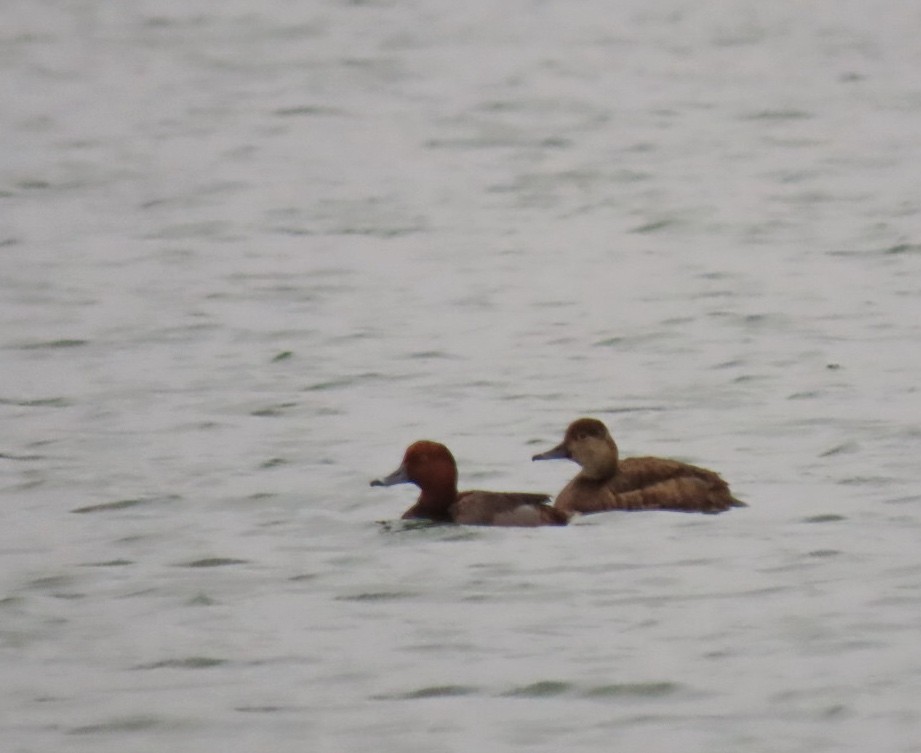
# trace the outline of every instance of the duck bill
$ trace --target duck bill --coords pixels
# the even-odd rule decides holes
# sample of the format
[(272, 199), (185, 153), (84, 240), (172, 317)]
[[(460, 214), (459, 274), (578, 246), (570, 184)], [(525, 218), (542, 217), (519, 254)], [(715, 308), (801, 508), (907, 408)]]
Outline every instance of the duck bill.
[(571, 455), (563, 442), (561, 444), (551, 449), (533, 456), (532, 461), (556, 459), (570, 459)]
[(388, 476), (372, 480), (370, 483), (371, 486), (390, 486), (402, 483), (412, 483), (403, 464)]

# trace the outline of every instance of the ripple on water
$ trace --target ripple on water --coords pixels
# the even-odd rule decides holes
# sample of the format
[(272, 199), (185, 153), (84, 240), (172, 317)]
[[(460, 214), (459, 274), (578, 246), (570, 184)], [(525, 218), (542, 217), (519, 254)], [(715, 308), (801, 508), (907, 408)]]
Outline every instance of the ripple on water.
[(223, 665), (229, 662), (225, 659), (210, 657), (193, 656), (179, 659), (169, 659), (135, 666), (133, 669), (138, 670), (148, 670), (172, 668), (173, 669), (207, 669)]
[(134, 561), (126, 559), (115, 559), (111, 560), (98, 562), (85, 563), (83, 567), (122, 567), (135, 564)]
[(113, 733), (136, 732), (146, 731), (167, 724), (165, 720), (153, 716), (140, 715), (114, 719), (109, 721), (75, 727), (68, 730), (68, 734), (83, 735)]
[(894, 504), (917, 503), (921, 502), (921, 495), (908, 495), (906, 496), (900, 496), (895, 498), (884, 500), (887, 504)]
[(179, 563), (179, 567), (198, 568), (210, 568), (244, 564), (248, 564), (250, 560), (224, 557), (208, 557), (184, 563)]
[(294, 706), (270, 705), (253, 705), (251, 706), (240, 706), (234, 707), (234, 710), (241, 713), (252, 713), (263, 714), (293, 712), (302, 713), (306, 710), (305, 707)]
[(81, 347), (89, 344), (88, 340), (82, 339), (64, 338), (46, 341), (26, 342), (15, 347), (20, 350), (36, 350), (57, 349)]
[(181, 498), (177, 495), (164, 495), (160, 496), (137, 498), (119, 500), (112, 502), (95, 504), (73, 509), (71, 512), (80, 514), (108, 512), (115, 511), (156, 504), (178, 501)]
[(189, 606), (212, 606), (218, 603), (217, 601), (206, 594), (200, 593), (190, 599), (185, 603)]
[(8, 405), (20, 407), (69, 407), (73, 402), (63, 397), (47, 397), (45, 398), (19, 399), (15, 398), (0, 398), (0, 405)]
[(374, 700), (415, 700), (433, 698), (455, 697), (471, 695), (479, 693), (479, 689), (475, 687), (463, 685), (437, 685), (435, 686), (427, 686), (410, 691), (374, 696)]
[(417, 594), (407, 591), (381, 591), (379, 592), (364, 592), (352, 595), (343, 595), (335, 597), (335, 601), (377, 602), (398, 600), (415, 597)]
[(470, 541), (482, 538), (486, 534), (470, 526), (462, 526), (423, 520), (398, 520), (394, 521), (378, 521), (379, 531), (383, 534), (406, 534), (420, 537), (424, 540), (434, 540), (455, 542), (460, 541)]
[(860, 444), (850, 441), (835, 446), (819, 454), (819, 457), (830, 457), (841, 454), (846, 454), (858, 452), (860, 449)]
[(370, 696), (370, 700), (381, 701), (394, 701), (413, 700), (442, 697), (452, 697), (479, 694), (479, 689), (471, 686), (453, 685), (442, 685), (440, 686), (426, 686), (418, 689), (407, 691), (399, 691), (375, 694)]
[(376, 700), (414, 700), (432, 698), (478, 695), (492, 697), (532, 699), (551, 698), (565, 696), (595, 700), (614, 699), (653, 699), (671, 696), (683, 690), (683, 686), (677, 683), (666, 681), (660, 681), (625, 683), (615, 683), (589, 686), (555, 679), (546, 679), (537, 681), (498, 692), (490, 692), (478, 687), (464, 684), (449, 684), (426, 686), (410, 690), (381, 694), (372, 697)]
[(45, 591), (57, 591), (62, 588), (68, 587), (73, 584), (75, 579), (70, 574), (63, 574), (61, 575), (54, 575), (37, 578), (28, 582), (25, 587), (26, 590)]
[(683, 688), (680, 684), (672, 682), (631, 682), (589, 686), (557, 680), (542, 680), (510, 690), (502, 695), (517, 698), (546, 698), (555, 696), (568, 695), (584, 698), (602, 699), (611, 698), (661, 698), (675, 694)]
[(562, 695), (572, 691), (574, 686), (570, 683), (556, 680), (542, 680), (523, 686), (514, 688), (502, 694), (509, 697), (542, 698)]
[(840, 522), (846, 520), (846, 516), (838, 514), (821, 514), (817, 515), (811, 516), (802, 519), (802, 522), (809, 523), (821, 523)]
[(663, 681), (659, 682), (618, 683), (598, 686), (589, 688), (582, 693), (585, 697), (594, 698), (658, 698), (672, 695), (681, 691), (684, 687), (677, 683)]
[(250, 415), (256, 417), (276, 417), (284, 415), (289, 410), (298, 406), (298, 404), (294, 402), (284, 402), (267, 406), (250, 411)]

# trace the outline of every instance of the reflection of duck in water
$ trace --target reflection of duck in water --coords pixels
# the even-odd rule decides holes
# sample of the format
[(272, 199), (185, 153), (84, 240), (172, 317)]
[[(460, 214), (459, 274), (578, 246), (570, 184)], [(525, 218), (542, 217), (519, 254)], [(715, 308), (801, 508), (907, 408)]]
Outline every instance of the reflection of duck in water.
[(691, 512), (718, 513), (733, 507), (741, 507), (746, 505), (732, 496), (727, 483), (715, 472), (678, 461), (653, 457), (641, 457), (619, 460), (617, 446), (603, 422), (590, 418), (581, 418), (569, 425), (563, 440), (557, 447), (533, 456), (533, 460), (561, 458), (570, 459), (582, 467), (580, 471), (563, 489), (557, 497), (554, 506), (567, 515), (615, 510), (669, 510)]
[(473, 491), (457, 492), (457, 465), (450, 451), (444, 445), (423, 439), (410, 445), (399, 468), (388, 476), (371, 482), (371, 486), (389, 486), (401, 483), (412, 483), (420, 487), (421, 493), (415, 505), (403, 514), (402, 519), (422, 519), (471, 525), (518, 526), (566, 525), (569, 516), (547, 504), (549, 496), (544, 494)]

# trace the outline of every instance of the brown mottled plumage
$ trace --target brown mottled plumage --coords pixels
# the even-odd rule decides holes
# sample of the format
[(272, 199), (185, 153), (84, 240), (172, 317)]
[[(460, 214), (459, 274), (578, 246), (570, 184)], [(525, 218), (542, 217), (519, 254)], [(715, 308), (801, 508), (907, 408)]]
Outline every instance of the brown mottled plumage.
[(529, 527), (547, 525), (566, 525), (569, 516), (548, 504), (549, 496), (544, 494), (524, 493), (506, 493), (479, 491), (457, 492), (457, 468), (453, 456), (444, 445), (422, 439), (409, 446), (399, 468), (388, 476), (371, 482), (371, 486), (388, 486), (401, 483), (414, 483), (422, 490), (416, 504), (403, 514), (402, 519), (424, 519), (470, 525), (516, 526)]
[(716, 513), (746, 505), (733, 497), (726, 482), (716, 472), (678, 461), (653, 457), (639, 457), (620, 460), (616, 444), (604, 424), (596, 419), (583, 418), (575, 421), (568, 427), (563, 442), (553, 449), (533, 456), (534, 460), (561, 458), (571, 459), (582, 467), (579, 474), (567, 484), (557, 497), (554, 506), (568, 515), (575, 513), (592, 513), (613, 510), (668, 510), (690, 512)]

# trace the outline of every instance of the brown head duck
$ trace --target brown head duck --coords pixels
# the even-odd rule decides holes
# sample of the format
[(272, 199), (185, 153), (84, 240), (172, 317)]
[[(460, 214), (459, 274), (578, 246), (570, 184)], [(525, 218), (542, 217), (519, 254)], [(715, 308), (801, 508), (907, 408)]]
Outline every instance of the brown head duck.
[(445, 445), (422, 439), (409, 446), (399, 467), (388, 476), (371, 482), (371, 486), (389, 486), (402, 483), (412, 483), (420, 487), (421, 493), (416, 503), (402, 515), (402, 519), (424, 519), (470, 525), (515, 526), (529, 527), (547, 525), (566, 525), (569, 515), (547, 504), (549, 496), (544, 494), (473, 491), (457, 492), (457, 467), (453, 456)]
[(574, 461), (581, 467), (580, 472), (565, 486), (556, 499), (554, 506), (566, 514), (599, 512), (611, 510), (668, 510), (690, 512), (718, 513), (745, 504), (732, 496), (727, 483), (716, 473), (710, 470), (674, 460), (652, 457), (619, 458), (617, 445), (603, 423), (594, 418), (580, 418), (569, 425), (562, 442), (550, 450), (533, 456), (533, 460), (562, 458)]

